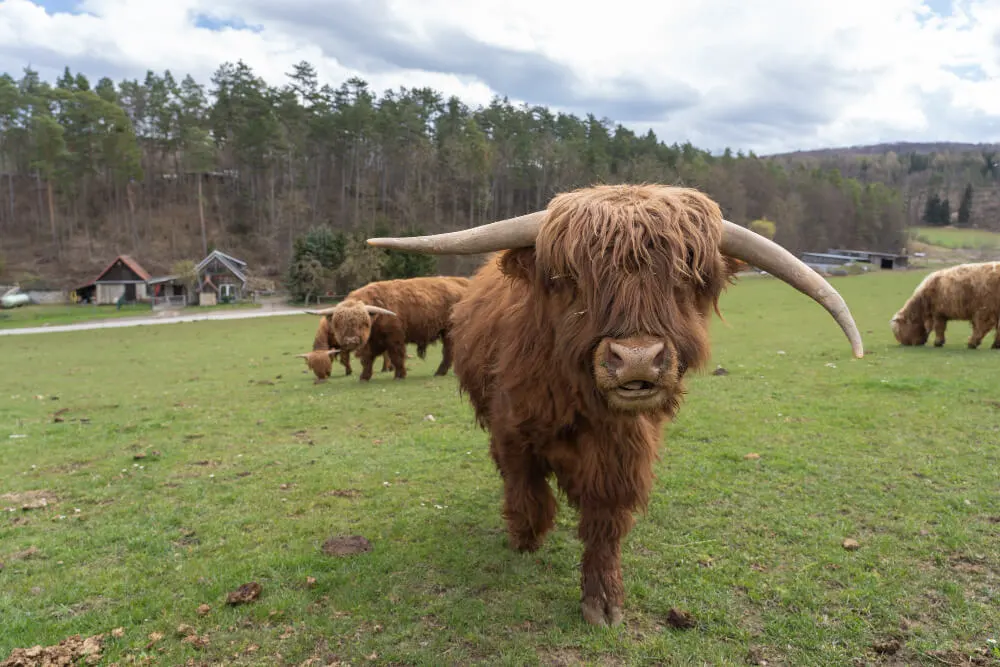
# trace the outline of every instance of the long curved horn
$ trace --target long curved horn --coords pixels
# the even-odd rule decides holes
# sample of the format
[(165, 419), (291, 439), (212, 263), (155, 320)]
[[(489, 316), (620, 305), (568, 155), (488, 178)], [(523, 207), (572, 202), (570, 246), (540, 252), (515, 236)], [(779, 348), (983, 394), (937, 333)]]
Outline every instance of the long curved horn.
[(818, 302), (833, 316), (849, 340), (855, 357), (862, 358), (864, 353), (861, 337), (856, 324), (844, 299), (831, 285), (816, 272), (781, 246), (754, 232), (723, 219), (723, 236), (720, 249), (724, 254), (737, 258), (764, 270), (787, 283)]
[(296, 354), (295, 357), (298, 358), (309, 358), (310, 355), (308, 354)]
[(337, 306), (334, 306), (329, 308), (321, 310), (307, 310), (303, 311), (307, 314), (323, 316), (327, 316), (332, 314), (335, 310)]
[(538, 211), (532, 213), (468, 229), (447, 233), (425, 236), (394, 238), (376, 238), (368, 239), (367, 243), (372, 246), (402, 251), (441, 255), (458, 255), (481, 254), (507, 249), (532, 246), (540, 226), (548, 211)]
[(397, 316), (394, 312), (378, 306), (365, 304), (366, 311), (370, 314), (381, 314), (391, 316)]
[(340, 354), (341, 350), (339, 349), (329, 349), (331, 350), (327, 350), (327, 355), (331, 358), (332, 358), (337, 355)]

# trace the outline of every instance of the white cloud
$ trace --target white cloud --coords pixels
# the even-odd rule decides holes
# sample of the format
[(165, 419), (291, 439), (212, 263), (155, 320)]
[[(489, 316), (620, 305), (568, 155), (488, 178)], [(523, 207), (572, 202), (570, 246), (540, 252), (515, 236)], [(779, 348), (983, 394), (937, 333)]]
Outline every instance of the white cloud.
[[(142, 77), (147, 69), (192, 75), (206, 85), (219, 63), (242, 59), (270, 83), (280, 83), (295, 61), (312, 61), (325, 81), (337, 86), (352, 74), (366, 78), (376, 90), (399, 86), (429, 86), (473, 104), (488, 102), (493, 93), (580, 113), (606, 114), (642, 132), (651, 125), (661, 138), (716, 149), (727, 145), (762, 152), (896, 140), (1000, 141), (1000, 4), (994, 0), (957, 0), (947, 15), (937, 14), (919, 0), (840, 0), (835, 3), (786, 0), (753, 3), (737, 0), (628, 0), (588, 5), (577, 0), (370, 0), (213, 0), (84, 0), (78, 8), (87, 14), (46, 13), (43, 1), (5, 0), (0, 6), (0, 69), (17, 74), (29, 62), (50, 79), (66, 65), (89, 76)], [(198, 14), (222, 20), (238, 19), (259, 29), (210, 29), (196, 27)]]

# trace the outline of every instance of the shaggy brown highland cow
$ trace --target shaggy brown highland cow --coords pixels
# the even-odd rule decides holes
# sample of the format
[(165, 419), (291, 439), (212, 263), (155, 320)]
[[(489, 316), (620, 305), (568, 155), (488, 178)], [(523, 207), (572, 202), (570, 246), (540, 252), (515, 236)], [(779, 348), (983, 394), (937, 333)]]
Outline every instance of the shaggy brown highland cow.
[(906, 346), (925, 345), (932, 329), (935, 334), (934, 347), (944, 346), (946, 326), (949, 320), (971, 321), (972, 332), (967, 342), (969, 349), (976, 349), (991, 330), (996, 329), (992, 349), (1000, 349), (1000, 262), (964, 264), (936, 271), (926, 276), (903, 306), (889, 322), (897, 342)]
[[(345, 376), (352, 375), (352, 368), (350, 362), (350, 351), (339, 347), (330, 327), (329, 318), (322, 317), (314, 338), (313, 352), (294, 355), (304, 359), (308, 368), (313, 371), (317, 382), (325, 381), (332, 373), (332, 358), (337, 357), (345, 369)], [(383, 356), (382, 373), (393, 369), (387, 351)]]
[(442, 340), (442, 360), (434, 375), (446, 375), (452, 363), (452, 348), (449, 317), (452, 307), (466, 291), (470, 279), (459, 277), (438, 276), (373, 282), (349, 293), (343, 302), (324, 310), (307, 312), (324, 316), (327, 320), (331, 331), (341, 350), (354, 351), (364, 366), (359, 380), (366, 381), (371, 378), (373, 359), (379, 355), (387, 353), (397, 380), (406, 377), (406, 344), (417, 344), (418, 357), (424, 358), (428, 344)]
[(675, 415), (684, 389), (683, 376), (709, 359), (708, 321), (721, 293), (742, 260), (768, 271), (823, 304), (844, 330), (858, 358), (863, 354), (860, 336), (843, 298), (821, 277), (782, 248), (756, 234), (723, 220), (718, 204), (696, 190), (654, 185), (597, 186), (555, 196), (546, 210), (476, 228), (436, 236), (369, 240), (371, 246), (438, 254), (477, 254), (500, 250), (478, 271), (452, 316), (456, 376), (471, 401), (479, 424), (491, 434), (489, 451), (502, 477), (509, 544), (518, 551), (535, 551), (553, 525), (557, 502), (546, 480), (552, 474), (572, 506), (580, 511), (578, 534), (585, 547), (581, 564), (582, 614), (587, 622), (599, 625), (620, 623), (625, 594), (621, 574), (621, 542), (633, 525), (633, 513), (647, 508), (663, 423)]

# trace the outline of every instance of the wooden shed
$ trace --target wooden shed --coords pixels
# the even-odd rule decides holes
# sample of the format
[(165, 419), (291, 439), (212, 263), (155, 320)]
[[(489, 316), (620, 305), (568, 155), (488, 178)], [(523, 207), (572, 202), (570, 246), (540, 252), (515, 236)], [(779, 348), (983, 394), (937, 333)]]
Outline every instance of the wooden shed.
[(76, 292), (80, 300), (92, 302), (101, 305), (115, 305), (122, 296), (125, 304), (147, 300), (147, 282), (152, 276), (135, 260), (127, 255), (119, 255), (92, 281), (76, 288)]

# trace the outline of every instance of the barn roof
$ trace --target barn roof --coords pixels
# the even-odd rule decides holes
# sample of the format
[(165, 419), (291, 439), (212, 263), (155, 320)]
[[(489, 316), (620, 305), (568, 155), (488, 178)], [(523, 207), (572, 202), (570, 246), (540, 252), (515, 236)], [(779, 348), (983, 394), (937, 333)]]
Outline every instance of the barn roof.
[(119, 260), (142, 280), (147, 281), (152, 277), (139, 263), (128, 255), (119, 255), (104, 268), (92, 282), (94, 283), (99, 282), (110, 269), (115, 266)]

